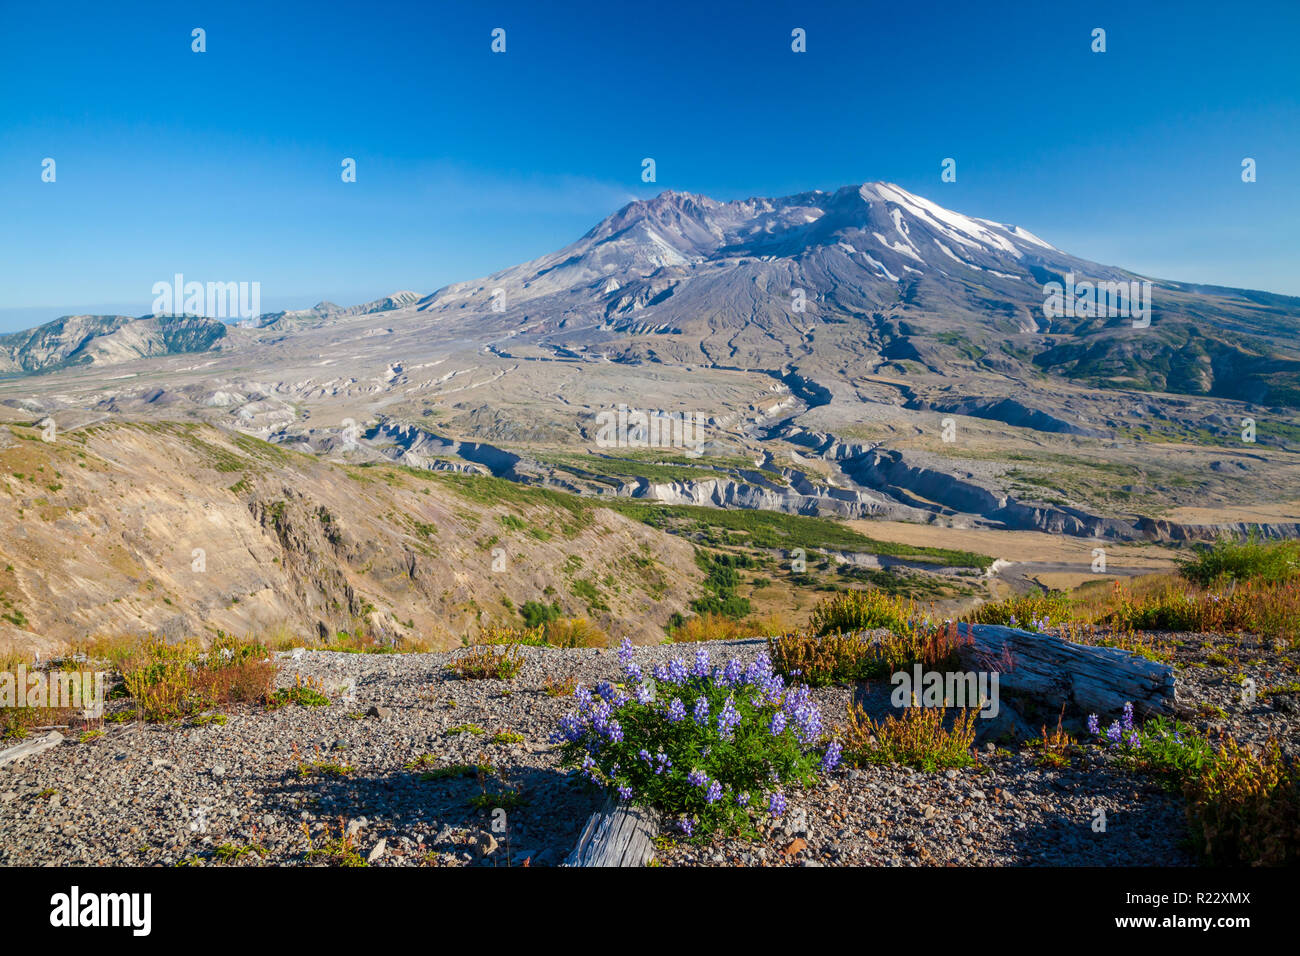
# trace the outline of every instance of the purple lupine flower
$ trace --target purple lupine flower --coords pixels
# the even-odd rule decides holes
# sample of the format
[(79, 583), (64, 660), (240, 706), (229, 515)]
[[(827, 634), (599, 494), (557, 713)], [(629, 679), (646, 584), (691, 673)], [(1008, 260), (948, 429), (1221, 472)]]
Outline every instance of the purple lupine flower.
[(644, 748), (638, 752), (638, 757), (649, 765), (652, 761), (650, 753)]
[(709, 778), (704, 772), (698, 769), (693, 769), (688, 775), (688, 783), (693, 786), (704, 787), (709, 783)]
[(789, 716), (794, 725), (796, 735), (802, 744), (810, 744), (821, 735), (822, 723), (820, 712), (812, 701), (809, 687), (800, 685), (786, 694), (783, 703), (783, 709)]
[(1090, 714), (1087, 720), (1087, 728), (1089, 733), (1094, 736), (1100, 736), (1100, 728), (1099, 719), (1096, 714)]
[(707, 724), (709, 717), (709, 706), (708, 701), (705, 697), (701, 696), (696, 699), (693, 711), (693, 716), (696, 723), (700, 725)]
[(787, 718), (783, 711), (778, 711), (773, 714), (769, 727), (769, 733), (773, 736), (778, 736), (785, 730)]
[(618, 653), (618, 658), (624, 673), (630, 681), (639, 683), (643, 678), (641, 667), (635, 661), (635, 652), (630, 638), (625, 637), (621, 643)]
[(745, 678), (747, 682), (762, 687), (773, 674), (773, 670), (770, 659), (765, 651), (759, 653), (756, 659), (746, 669)]
[(685, 719), (686, 715), (685, 707), (680, 698), (673, 698), (666, 711), (666, 715), (668, 720), (673, 723), (677, 723)]
[(1128, 731), (1133, 729), (1133, 706), (1131, 702), (1126, 702), (1123, 709), (1123, 730)]
[(1139, 747), (1141, 742), (1140, 737), (1137, 731), (1135, 730), (1129, 732), (1126, 742), (1130, 748), (1135, 748)]
[(839, 763), (841, 758), (842, 748), (838, 741), (832, 740), (828, 745), (821, 761), (821, 771), (825, 773), (834, 769)]
[(690, 837), (693, 835), (693, 823), (689, 817), (683, 817), (679, 822), (679, 826), (682, 832), (685, 836)]
[(770, 797), (769, 806), (769, 811), (772, 816), (779, 817), (784, 814), (787, 807), (787, 802), (783, 793), (779, 790), (773, 792)]
[(667, 666), (663, 664), (657, 664), (652, 670), (652, 675), (655, 680), (666, 683), (671, 681)]
[(729, 696), (725, 702), (717, 720), (718, 732), (725, 741), (733, 738), (735, 728), (741, 721), (741, 717), (735, 707), (733, 698)]
[(689, 675), (684, 662), (679, 658), (675, 658), (668, 664), (667, 677), (668, 681), (676, 684), (680, 684), (686, 681)]
[(738, 795), (736, 799), (736, 804), (741, 807), (747, 807), (750, 801), (750, 796), (749, 792), (745, 792)]
[(558, 729), (552, 737), (554, 743), (573, 742), (579, 739), (583, 732), (583, 724), (576, 713), (568, 713), (561, 718)]
[(596, 685), (595, 692), (597, 696), (608, 702), (612, 702), (616, 694), (616, 690), (610, 682), (606, 681), (601, 681)]
[(692, 670), (692, 676), (704, 678), (710, 676), (710, 670), (709, 655), (707, 649), (702, 647), (697, 649)]
[(707, 803), (712, 804), (717, 802), (722, 798), (723, 790), (722, 786), (717, 780), (713, 780), (710, 784), (706, 792), (705, 798)]
[(665, 770), (673, 766), (671, 759), (663, 752), (659, 751), (656, 756), (656, 760), (658, 765), (655, 771), (656, 775), (660, 775)]
[(726, 686), (733, 686), (739, 683), (744, 674), (743, 665), (739, 659), (734, 657), (729, 659), (723, 670), (720, 682)]
[(1106, 736), (1110, 743), (1115, 744), (1120, 743), (1122, 732), (1119, 722), (1112, 722), (1107, 729)]

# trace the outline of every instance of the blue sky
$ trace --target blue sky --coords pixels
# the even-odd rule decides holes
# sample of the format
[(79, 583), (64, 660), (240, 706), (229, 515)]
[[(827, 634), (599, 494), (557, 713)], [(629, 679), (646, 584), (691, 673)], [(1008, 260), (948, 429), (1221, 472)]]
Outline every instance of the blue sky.
[[(1069, 252), (1161, 277), (1300, 293), (1300, 4), (1144, 3), (1071, 2), (939, 3), (387, 3), (22, 3), (0, 0), (0, 331), (26, 327), (72, 311), (148, 312), (152, 284), (180, 272), (197, 281), (259, 281), (264, 309), (363, 301), (406, 287), (423, 293), (555, 250), (625, 202), (669, 187), (729, 199), (886, 179), (964, 213), (1020, 224)], [(357, 159), (358, 182), (340, 182), (342, 158)], [(1092, 28), (1107, 29), (1107, 53), (1090, 52)], [(957, 159), (957, 183), (940, 182), (942, 158)], [(790, 52), (792, 28), (806, 29), (808, 53)], [(641, 183), (641, 159), (656, 159), (658, 183)], [(507, 53), (489, 52), (494, 27), (506, 29)], [(1241, 183), (1241, 160), (1258, 162), (1258, 182)], [(207, 53), (191, 52), (192, 28), (207, 30)], [(57, 182), (40, 182), (44, 157), (57, 161)]]

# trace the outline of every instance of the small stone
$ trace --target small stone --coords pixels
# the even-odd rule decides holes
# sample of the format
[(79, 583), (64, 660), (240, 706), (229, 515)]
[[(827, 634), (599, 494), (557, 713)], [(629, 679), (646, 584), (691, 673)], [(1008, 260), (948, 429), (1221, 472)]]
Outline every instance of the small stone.
[(474, 838), (474, 846), (476, 854), (480, 858), (486, 858), (495, 852), (498, 848), (498, 843), (493, 835), (485, 831), (480, 831)]
[(807, 844), (805, 840), (801, 838), (797, 838), (786, 846), (782, 853), (788, 857), (792, 857), (803, 851), (807, 848)]
[(224, 778), (226, 771), (223, 766), (218, 765), (211, 768), (210, 775), (215, 779), (220, 779)]
[(377, 705), (372, 705), (366, 712), (366, 716), (377, 718), (384, 721), (390, 717), (392, 712), (390, 708)]
[(348, 822), (346, 829), (347, 836), (354, 836), (362, 829), (367, 826), (369, 822), (366, 817), (362, 816), (353, 819)]
[(367, 856), (367, 862), (373, 863), (382, 857), (386, 851), (387, 845), (386, 838), (381, 838), (375, 845)]

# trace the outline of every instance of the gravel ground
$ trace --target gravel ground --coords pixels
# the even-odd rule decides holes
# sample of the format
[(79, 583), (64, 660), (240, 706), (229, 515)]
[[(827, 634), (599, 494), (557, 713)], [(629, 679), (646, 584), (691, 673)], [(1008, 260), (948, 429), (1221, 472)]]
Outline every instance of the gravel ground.
[[(233, 708), (224, 724), (197, 726), (105, 725), (103, 737), (68, 742), (0, 770), (0, 865), (256, 865), (324, 862), (310, 853), (347, 831), (353, 848), (373, 865), (557, 865), (600, 800), (562, 770), (547, 738), (570, 702), (546, 694), (546, 682), (570, 679), (590, 684), (620, 672), (614, 651), (524, 648), (525, 665), (513, 681), (455, 679), (443, 671), (450, 654), (368, 655), (316, 652), (281, 655), (280, 686), (310, 678), (320, 682), (334, 701), (327, 707)], [(990, 742), (980, 747), (980, 767), (929, 774), (898, 767), (839, 768), (806, 793), (791, 793), (787, 816), (759, 840), (719, 839), (709, 845), (665, 844), (658, 855), (662, 865), (1191, 865), (1181, 799), (1147, 778), (1122, 771), (1097, 752), (1081, 755), (1064, 769), (1038, 767), (1032, 750), (996, 750)], [(1179, 645), (1179, 700), (1183, 716), (1204, 729), (1217, 727), (1253, 743), (1275, 734), (1291, 749), (1296, 743), (1296, 693), (1274, 693), (1243, 704), (1239, 673), (1255, 678), (1259, 691), (1296, 680), (1294, 664), (1251, 640), (1173, 634)], [(880, 712), (891, 688), (877, 684), (824, 688), (813, 694), (829, 724), (841, 723), (851, 697)], [(507, 812), (507, 833), (492, 832), (491, 815), (468, 802), (486, 793), (516, 789), (523, 802)], [(406, 765), (425, 755), (429, 766), (489, 764), (494, 776), (428, 780)], [(643, 666), (694, 653), (679, 645), (638, 648)], [(712, 655), (753, 659), (762, 641), (711, 644)], [(1097, 811), (1105, 812), (1105, 832), (1093, 832)], [(493, 739), (504, 731), (523, 736), (522, 742)]]

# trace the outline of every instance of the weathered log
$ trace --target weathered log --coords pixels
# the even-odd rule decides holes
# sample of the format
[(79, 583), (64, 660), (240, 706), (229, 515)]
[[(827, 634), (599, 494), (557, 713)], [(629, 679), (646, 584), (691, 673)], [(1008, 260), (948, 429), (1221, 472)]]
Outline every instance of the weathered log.
[(1076, 644), (1057, 637), (1004, 626), (960, 624), (959, 634), (972, 640), (961, 652), (963, 666), (976, 671), (998, 673), (999, 693), (1012, 700), (1032, 700), (1055, 712), (1064, 706), (1068, 712), (1105, 715), (1119, 712), (1130, 701), (1140, 716), (1172, 713), (1175, 701), (1175, 680), (1172, 665), (1145, 659), (1121, 649)]
[(654, 839), (658, 832), (658, 817), (647, 808), (609, 803), (589, 818), (575, 848), (566, 860), (564, 865), (578, 867), (635, 867), (647, 865), (654, 855)]
[(0, 767), (19, 761), (33, 754), (38, 753), (56, 746), (64, 740), (64, 736), (55, 730), (45, 736), (29, 740), (0, 752)]

